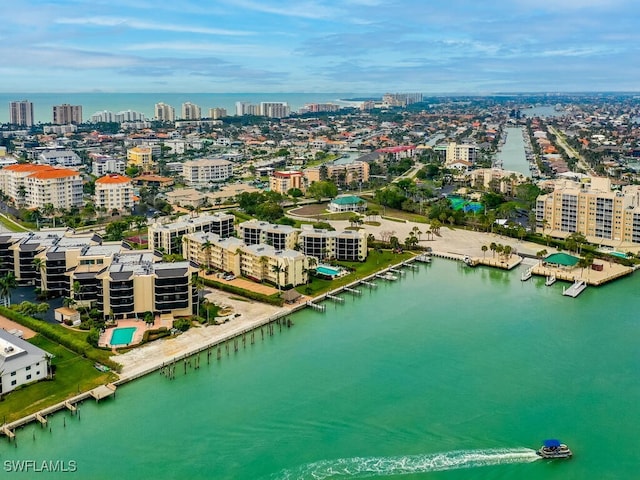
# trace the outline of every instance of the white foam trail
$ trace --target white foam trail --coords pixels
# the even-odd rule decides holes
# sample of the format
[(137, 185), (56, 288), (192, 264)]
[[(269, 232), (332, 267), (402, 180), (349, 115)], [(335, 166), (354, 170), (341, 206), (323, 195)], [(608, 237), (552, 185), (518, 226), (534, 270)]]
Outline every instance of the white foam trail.
[(320, 461), (301, 466), (293, 470), (285, 470), (271, 477), (278, 480), (309, 479), (319, 480), (331, 478), (361, 478), (431, 472), (505, 464), (526, 463), (532, 462), (540, 458), (534, 450), (526, 448), (514, 449), (493, 449), (454, 451), (432, 454), (392, 457), (359, 457)]

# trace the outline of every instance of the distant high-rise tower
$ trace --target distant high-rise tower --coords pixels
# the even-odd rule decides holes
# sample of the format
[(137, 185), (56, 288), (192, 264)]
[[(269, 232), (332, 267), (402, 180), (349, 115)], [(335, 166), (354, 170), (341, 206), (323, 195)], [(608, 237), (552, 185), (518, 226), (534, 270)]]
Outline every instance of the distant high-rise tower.
[(190, 102), (186, 102), (182, 104), (182, 114), (181, 118), (184, 120), (199, 120), (202, 118), (201, 113), (201, 108), (197, 105)]
[(10, 123), (16, 125), (31, 127), (34, 123), (33, 103), (27, 100), (19, 101), (10, 102)]
[(159, 121), (170, 122), (175, 122), (175, 111), (174, 107), (164, 103), (160, 102), (160, 103), (155, 104), (155, 119)]
[(223, 108), (215, 107), (210, 109), (209, 110), (209, 118), (216, 120), (227, 116), (227, 110)]
[(82, 124), (82, 106), (66, 104), (61, 105), (53, 106), (52, 110), (53, 112), (53, 123), (59, 125), (78, 124)]

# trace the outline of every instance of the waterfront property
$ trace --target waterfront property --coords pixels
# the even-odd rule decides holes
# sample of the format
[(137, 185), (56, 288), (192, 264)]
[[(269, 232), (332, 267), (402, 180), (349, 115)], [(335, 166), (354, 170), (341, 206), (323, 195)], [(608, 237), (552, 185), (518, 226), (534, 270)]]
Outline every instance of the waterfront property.
[(322, 260), (330, 258), (345, 261), (363, 261), (367, 256), (367, 238), (364, 230), (345, 230), (341, 232), (322, 229), (315, 229), (308, 225), (302, 225), (302, 231), (299, 235), (299, 240), (302, 252), (308, 256), (313, 256)]
[(630, 247), (637, 248), (640, 243), (640, 186), (636, 185), (624, 186), (621, 191), (612, 191), (611, 182), (608, 178), (592, 177), (590, 183), (579, 183), (567, 181), (557, 185), (553, 192), (538, 197), (536, 203), (537, 232), (560, 238), (565, 238), (575, 232), (583, 233), (589, 243), (621, 248)]
[(347, 272), (343, 269), (334, 267), (327, 265), (321, 264), (316, 267), (316, 274), (321, 275), (319, 276), (330, 278), (328, 279), (333, 279)]
[(37, 381), (46, 378), (49, 374), (49, 363), (51, 356), (49, 353), (33, 345), (1, 328), (0, 330), (0, 395), (5, 394), (23, 385)]
[(177, 253), (181, 253), (182, 249), (181, 237), (186, 234), (198, 232), (213, 233), (222, 238), (233, 236), (235, 216), (222, 212), (213, 214), (203, 214), (196, 216), (185, 216), (173, 222), (163, 223), (159, 220), (150, 225), (148, 230), (149, 244), (149, 248), (155, 250), (160, 250), (167, 254)]

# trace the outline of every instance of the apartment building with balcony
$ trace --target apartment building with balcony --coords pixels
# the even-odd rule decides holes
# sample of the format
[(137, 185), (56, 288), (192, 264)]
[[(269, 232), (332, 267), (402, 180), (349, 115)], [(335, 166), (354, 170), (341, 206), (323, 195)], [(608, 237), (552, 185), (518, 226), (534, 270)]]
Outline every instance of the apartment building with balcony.
[(349, 230), (341, 231), (330, 231), (323, 229), (315, 229), (308, 226), (303, 226), (302, 230), (298, 237), (298, 241), (301, 247), (301, 251), (307, 256), (312, 256), (321, 260), (330, 259), (345, 261), (361, 261), (367, 258), (367, 239), (364, 231), (355, 231)]
[(270, 190), (278, 193), (285, 194), (292, 188), (297, 188), (304, 192), (306, 189), (306, 183), (304, 173), (300, 171), (275, 171), (269, 178)]
[(308, 276), (309, 259), (303, 253), (290, 249), (278, 249), (273, 246), (262, 243), (247, 245), (241, 240), (235, 237), (221, 238), (216, 234), (201, 232), (198, 232), (182, 236), (183, 244), (183, 256), (190, 261), (202, 266), (207, 269), (214, 269), (232, 273), (237, 276), (243, 276), (259, 282), (266, 281), (280, 287), (301, 285), (307, 282)]
[(57, 125), (80, 124), (82, 123), (82, 106), (78, 105), (63, 104), (61, 105), (56, 105), (52, 107), (52, 114), (53, 124)]
[(184, 102), (181, 107), (181, 119), (186, 120), (199, 120), (202, 118), (201, 111), (201, 107), (197, 105), (190, 102)]
[(35, 122), (34, 117), (33, 103), (27, 100), (15, 101), (10, 102), (9, 115), (9, 123), (15, 125), (29, 127), (33, 126)]
[(156, 120), (166, 122), (175, 122), (175, 108), (163, 102), (160, 102), (154, 105), (154, 115)]
[(476, 161), (479, 150), (476, 144), (459, 144), (455, 142), (449, 142), (446, 149), (445, 160), (445, 166), (452, 165), (459, 161), (467, 162), (473, 165)]
[(188, 186), (207, 186), (213, 183), (223, 182), (233, 175), (233, 163), (226, 160), (220, 159), (202, 159), (184, 162), (182, 174)]
[(281, 225), (260, 221), (254, 219), (242, 223), (238, 225), (239, 235), (243, 242), (247, 245), (266, 244), (274, 247), (276, 250), (295, 249), (298, 241), (298, 235), (300, 230), (287, 225)]
[(232, 236), (234, 232), (234, 228), (235, 216), (222, 212), (213, 214), (202, 214), (198, 216), (187, 216), (183, 217), (177, 221), (168, 223), (155, 222), (149, 226), (148, 233), (149, 248), (153, 250), (160, 250), (170, 254), (182, 252), (182, 236), (194, 232), (214, 233), (223, 239)]
[(150, 172), (155, 170), (156, 165), (153, 159), (153, 150), (151, 146), (140, 146), (142, 145), (127, 149), (127, 160), (128, 164), (139, 168), (141, 172)]
[(625, 186), (620, 190), (611, 190), (611, 184), (608, 178), (593, 177), (590, 183), (579, 183), (566, 181), (556, 186), (553, 192), (539, 196), (536, 201), (536, 221), (537, 231), (558, 238), (565, 238), (576, 231), (583, 234), (590, 243), (612, 246), (618, 246), (624, 243), (633, 244), (640, 243), (640, 186), (634, 185)]
[[(353, 183), (361, 183), (369, 181), (369, 174), (370, 168), (369, 163), (360, 161), (352, 161), (354, 162), (325, 164), (326, 170), (327, 178), (332, 180), (338, 185), (347, 185)], [(304, 175), (308, 184), (321, 180), (320, 167), (313, 167), (304, 170)]]
[(122, 159), (100, 154), (90, 153), (89, 156), (92, 161), (92, 174), (97, 177), (100, 177), (109, 173), (125, 174), (126, 162)]
[(103, 208), (110, 212), (114, 210), (122, 212), (130, 212), (134, 205), (134, 195), (132, 183), (130, 178), (118, 174), (112, 173), (100, 178), (95, 181), (95, 206), (98, 208)]
[(82, 180), (78, 171), (65, 168), (59, 168), (46, 165), (28, 164), (16, 164), (4, 167), (0, 171), (0, 190), (8, 196), (17, 206), (28, 208), (39, 208), (49, 203), (55, 207), (67, 209), (78, 206), (82, 206), (83, 202)]

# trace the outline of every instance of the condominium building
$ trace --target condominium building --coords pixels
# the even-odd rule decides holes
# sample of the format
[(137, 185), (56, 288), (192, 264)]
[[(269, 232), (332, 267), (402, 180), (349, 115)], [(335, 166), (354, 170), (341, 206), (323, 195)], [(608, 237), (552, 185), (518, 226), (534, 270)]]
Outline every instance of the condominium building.
[(175, 122), (175, 108), (167, 104), (161, 102), (156, 104), (154, 108), (155, 115), (155, 119), (159, 121), (166, 122)]
[(447, 146), (446, 153), (445, 165), (455, 164), (458, 161), (468, 162), (472, 164), (476, 162), (478, 151), (478, 146), (471, 144), (459, 144), (455, 142), (450, 142)]
[(244, 244), (249, 245), (263, 244), (272, 246), (277, 250), (296, 249), (297, 245), (299, 230), (287, 225), (279, 225), (257, 220), (249, 220), (238, 225), (239, 234)]
[(202, 159), (184, 162), (182, 174), (188, 186), (206, 186), (210, 184), (224, 181), (233, 175), (233, 171), (232, 162), (220, 159)]
[(249, 102), (236, 102), (236, 116), (251, 115), (260, 115), (260, 108), (258, 105), (252, 104)]
[(217, 107), (209, 109), (209, 118), (214, 119), (212, 120), (217, 120), (221, 118), (227, 117), (227, 110), (224, 108), (220, 108)]
[(260, 115), (265, 116), (271, 118), (284, 118), (289, 117), (290, 113), (290, 108), (286, 102), (260, 102)]
[(301, 113), (305, 113), (310, 112), (308, 113), (327, 112), (336, 112), (342, 108), (339, 104), (323, 103), (311, 103), (306, 105), (301, 109)]
[(95, 123), (108, 123), (115, 122), (115, 115), (112, 111), (103, 110), (105, 111), (100, 111), (93, 114), (90, 118), (90, 122)]
[(149, 244), (149, 248), (153, 250), (161, 250), (168, 254), (181, 253), (182, 249), (181, 237), (184, 235), (197, 232), (214, 233), (221, 238), (226, 238), (233, 235), (235, 218), (233, 215), (225, 213), (218, 213), (214, 214), (203, 214), (193, 217), (183, 217), (177, 221), (169, 223), (156, 222), (150, 225), (148, 230)]
[(622, 242), (640, 244), (640, 186), (634, 185), (626, 186), (620, 191), (611, 191), (609, 178), (593, 177), (590, 183), (565, 182), (557, 186), (553, 192), (538, 197), (536, 203), (536, 222), (538, 231), (555, 237), (564, 238), (575, 232), (583, 233), (590, 243), (609, 245), (618, 245)]
[(122, 212), (130, 212), (134, 205), (133, 199), (134, 195), (131, 180), (130, 178), (114, 173), (112, 173), (97, 179), (95, 182), (95, 207), (102, 208), (109, 212), (116, 210)]
[(295, 188), (299, 189), (304, 192), (306, 189), (306, 185), (304, 173), (300, 171), (276, 171), (269, 177), (270, 186), (270, 190), (277, 193), (286, 194), (290, 189)]
[(400, 107), (404, 107), (410, 104), (422, 102), (423, 96), (421, 93), (387, 93), (383, 95), (382, 102), (384, 106)]
[(505, 170), (498, 168), (482, 168), (469, 172), (468, 177), (472, 185), (477, 188), (490, 189), (508, 195), (513, 195), (517, 186), (527, 181), (527, 179), (523, 174), (518, 172)]
[(127, 150), (127, 158), (128, 164), (139, 168), (141, 172), (149, 172), (155, 170), (155, 163), (153, 159), (153, 151), (151, 146), (137, 146)]
[(201, 111), (201, 107), (197, 105), (190, 102), (184, 102), (181, 107), (181, 119), (186, 120), (199, 120), (202, 118)]
[[(347, 185), (353, 183), (361, 183), (369, 181), (369, 175), (370, 167), (369, 163), (361, 161), (354, 161), (346, 163), (337, 163), (325, 164), (326, 170), (327, 178), (332, 180), (339, 185)], [(304, 175), (308, 184), (321, 180), (321, 167), (313, 167), (304, 170)]]
[(78, 171), (65, 168), (59, 168), (47, 165), (27, 164), (16, 164), (7, 166), (0, 170), (0, 190), (10, 197), (18, 206), (29, 208), (40, 208), (44, 205), (50, 203), (56, 208), (68, 209), (73, 207), (82, 205), (82, 180)]
[(66, 104), (56, 105), (52, 107), (53, 123), (57, 125), (78, 124), (82, 124), (82, 106)]
[(305, 255), (315, 257), (321, 260), (328, 259), (333, 259), (345, 261), (361, 261), (367, 258), (367, 238), (364, 231), (357, 231), (347, 230), (340, 232), (321, 229), (305, 228), (309, 226), (303, 226), (302, 232), (298, 235), (298, 241), (301, 246), (301, 250)]
[(15, 125), (30, 127), (34, 125), (33, 103), (27, 100), (17, 101), (10, 102), (9, 117), (9, 123)]
[(14, 390), (19, 387), (48, 377), (49, 373), (49, 363), (52, 355), (4, 329), (0, 329), (0, 380), (0, 395), (3, 395)]
[(92, 174), (98, 177), (102, 176), (108, 173), (115, 173), (124, 174), (126, 167), (126, 163), (123, 159), (115, 158), (110, 156), (93, 153), (90, 153), (89, 156), (92, 161)]
[(278, 249), (273, 246), (261, 243), (248, 245), (238, 238), (221, 238), (216, 234), (201, 232), (188, 234), (183, 237), (183, 256), (189, 260), (210, 269), (220, 270), (249, 278), (255, 281), (266, 281), (280, 287), (301, 285), (307, 282), (308, 276), (309, 259), (300, 252), (289, 249)]
[(141, 318), (145, 312), (153, 312), (159, 314), (169, 314), (173, 316), (188, 316), (194, 314), (194, 307), (197, 302), (197, 292), (192, 278), (196, 270), (189, 262), (159, 262), (153, 253), (144, 251), (140, 252), (133, 251), (116, 254), (109, 265), (96, 274), (97, 284), (95, 307), (104, 313), (105, 318)]
[(48, 150), (46, 151), (42, 151), (37, 157), (37, 163), (47, 165), (69, 167), (76, 167), (82, 165), (82, 160), (76, 153), (70, 150)]

